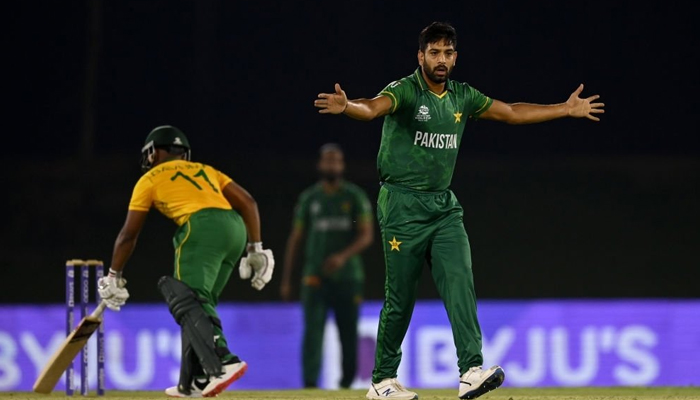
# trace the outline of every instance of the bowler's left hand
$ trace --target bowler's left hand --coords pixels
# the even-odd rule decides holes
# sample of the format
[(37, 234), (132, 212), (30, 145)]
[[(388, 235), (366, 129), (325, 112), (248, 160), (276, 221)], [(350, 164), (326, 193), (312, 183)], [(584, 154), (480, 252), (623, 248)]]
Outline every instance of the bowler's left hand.
[(600, 119), (593, 114), (601, 114), (605, 112), (603, 108), (605, 104), (601, 102), (593, 102), (601, 97), (598, 95), (594, 95), (587, 98), (580, 98), (579, 95), (583, 92), (584, 85), (582, 83), (570, 96), (566, 103), (568, 110), (568, 116), (579, 118), (584, 117), (594, 121), (600, 121)]

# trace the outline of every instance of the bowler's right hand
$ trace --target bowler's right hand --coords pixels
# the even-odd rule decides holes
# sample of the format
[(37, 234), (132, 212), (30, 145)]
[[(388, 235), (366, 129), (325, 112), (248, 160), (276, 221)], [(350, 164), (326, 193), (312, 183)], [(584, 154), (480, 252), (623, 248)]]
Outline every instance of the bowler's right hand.
[(347, 109), (348, 99), (346, 94), (337, 82), (335, 85), (335, 93), (320, 93), (317, 100), (314, 101), (314, 107), (320, 108), (319, 113), (324, 114), (341, 114)]

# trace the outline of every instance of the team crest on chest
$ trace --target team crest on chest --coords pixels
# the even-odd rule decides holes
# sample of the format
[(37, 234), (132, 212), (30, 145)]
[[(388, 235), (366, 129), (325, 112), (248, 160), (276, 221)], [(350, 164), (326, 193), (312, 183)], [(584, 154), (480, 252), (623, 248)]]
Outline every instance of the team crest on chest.
[(416, 120), (420, 122), (425, 122), (431, 119), (430, 112), (429, 114), (429, 109), (426, 105), (422, 105), (418, 108), (418, 112), (415, 118)]

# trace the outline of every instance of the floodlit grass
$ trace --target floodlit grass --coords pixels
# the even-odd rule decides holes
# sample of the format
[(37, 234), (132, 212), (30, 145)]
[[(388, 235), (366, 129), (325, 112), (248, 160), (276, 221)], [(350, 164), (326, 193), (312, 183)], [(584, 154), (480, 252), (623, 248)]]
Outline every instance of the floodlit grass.
[[(621, 388), (502, 388), (484, 395), (479, 399), (490, 400), (625, 400), (668, 399), (700, 400), (700, 387), (679, 387), (647, 388), (625, 387)], [(329, 391), (323, 390), (252, 391), (242, 391), (230, 390), (217, 397), (222, 399), (255, 400), (264, 399), (287, 400), (317, 399), (322, 400), (363, 400), (366, 391), (362, 390)], [(163, 392), (124, 391), (108, 391), (106, 398), (110, 400), (145, 399), (167, 399)], [(14, 392), (4, 393), (0, 392), (0, 398), (11, 400), (44, 400), (60, 398), (67, 398), (63, 392), (55, 392), (51, 395), (43, 395), (27, 392)], [(449, 390), (416, 390), (422, 400), (452, 400), (457, 399), (457, 389)], [(96, 397), (93, 391), (90, 397)], [(76, 399), (81, 397), (76, 395)]]

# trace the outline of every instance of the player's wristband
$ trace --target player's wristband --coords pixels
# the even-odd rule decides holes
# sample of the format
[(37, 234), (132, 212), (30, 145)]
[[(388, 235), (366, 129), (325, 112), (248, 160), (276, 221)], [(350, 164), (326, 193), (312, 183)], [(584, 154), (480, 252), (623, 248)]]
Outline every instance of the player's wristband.
[(247, 251), (250, 253), (262, 252), (263, 251), (262, 242), (249, 242), (247, 245)]
[(109, 277), (112, 277), (117, 279), (121, 279), (122, 275), (122, 272), (120, 271), (113, 270), (111, 267), (109, 270)]

